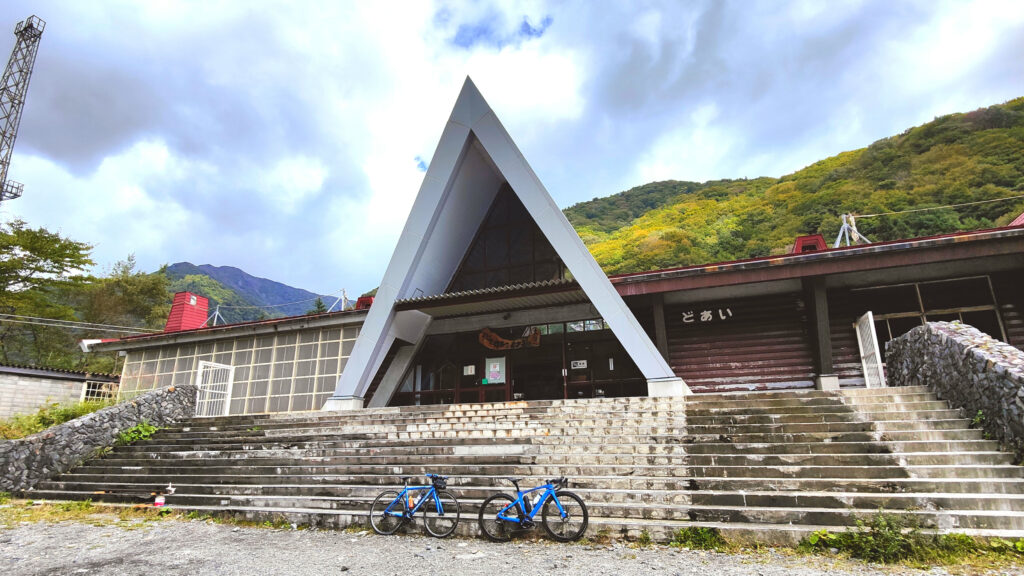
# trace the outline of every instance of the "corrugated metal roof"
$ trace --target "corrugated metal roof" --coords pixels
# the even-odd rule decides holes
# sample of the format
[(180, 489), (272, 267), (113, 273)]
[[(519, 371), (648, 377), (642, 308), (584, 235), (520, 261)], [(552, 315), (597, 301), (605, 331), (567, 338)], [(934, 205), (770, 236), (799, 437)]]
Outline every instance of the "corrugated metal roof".
[(1024, 213), (1021, 213), (1018, 217), (1011, 222), (1009, 226), (1024, 226)]
[(576, 281), (563, 279), (536, 282), (442, 294), (406, 299), (396, 302), (396, 308), (403, 310), (417, 310), (438, 318), (507, 311), (528, 308), (536, 308), (584, 302), (589, 301)]
[(405, 307), (410, 304), (416, 304), (473, 298), (480, 296), (496, 296), (509, 295), (517, 293), (551, 289), (569, 289), (574, 287), (578, 288), (578, 284), (575, 280), (563, 279), (525, 283), (521, 284), (448, 293), (404, 299), (396, 301), (396, 305), (401, 305)]
[(61, 379), (86, 380), (119, 381), (121, 375), (117, 374), (83, 371), (79, 371), (64, 369), (12, 364), (0, 364), (0, 373), (54, 377)]

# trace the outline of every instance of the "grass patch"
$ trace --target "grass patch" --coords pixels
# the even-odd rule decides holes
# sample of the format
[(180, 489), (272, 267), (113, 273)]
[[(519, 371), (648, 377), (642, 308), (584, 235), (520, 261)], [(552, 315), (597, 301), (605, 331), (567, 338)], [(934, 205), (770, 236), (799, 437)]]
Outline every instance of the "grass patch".
[(16, 415), (6, 419), (0, 420), (0, 439), (6, 440), (19, 439), (96, 411), (114, 404), (113, 400), (93, 400), (67, 404), (53, 403), (43, 407), (33, 414)]
[(10, 493), (4, 492), (0, 492), (0, 505), (4, 505), (10, 502), (11, 501), (11, 497)]
[(678, 530), (673, 536), (673, 540), (668, 544), (673, 547), (683, 548), (687, 548), (695, 550), (711, 550), (722, 551), (728, 549), (728, 543), (717, 528), (702, 527), (696, 526)]
[(1017, 563), (1024, 560), (1024, 539), (1013, 542), (997, 538), (984, 542), (963, 534), (922, 534), (920, 524), (913, 516), (887, 514), (879, 512), (866, 521), (858, 519), (855, 529), (837, 533), (821, 530), (813, 533), (802, 541), (797, 550), (806, 553), (826, 553), (834, 550), (854, 558), (884, 564), (894, 564), (899, 563), (921, 568), (933, 565), (964, 565)]
[(152, 425), (144, 420), (138, 424), (126, 430), (119, 432), (116, 439), (116, 444), (120, 446), (126, 446), (140, 440), (147, 440), (152, 437), (155, 433), (159, 431), (158, 427)]

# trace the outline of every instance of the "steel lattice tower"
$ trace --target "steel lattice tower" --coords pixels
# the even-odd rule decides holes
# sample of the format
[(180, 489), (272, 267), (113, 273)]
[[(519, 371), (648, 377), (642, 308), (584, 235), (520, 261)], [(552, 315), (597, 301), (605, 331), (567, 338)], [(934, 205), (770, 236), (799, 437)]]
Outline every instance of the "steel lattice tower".
[(15, 28), (16, 42), (0, 84), (0, 201), (21, 197), (23, 184), (7, 179), (7, 175), (31, 76), (45, 22), (34, 15), (17, 24)]

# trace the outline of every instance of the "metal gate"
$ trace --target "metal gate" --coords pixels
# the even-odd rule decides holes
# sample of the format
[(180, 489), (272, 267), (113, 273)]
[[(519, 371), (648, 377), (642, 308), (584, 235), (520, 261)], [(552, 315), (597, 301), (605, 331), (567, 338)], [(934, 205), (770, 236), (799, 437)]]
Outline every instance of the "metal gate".
[(855, 325), (866, 388), (876, 388), (886, 386), (880, 351), (875, 330), (874, 321), (872, 312), (868, 311), (856, 321)]
[(228, 415), (230, 408), (231, 392), (234, 370), (233, 366), (220, 364), (204, 361), (199, 361), (196, 378), (197, 392), (196, 408), (195, 415), (199, 417), (208, 417)]

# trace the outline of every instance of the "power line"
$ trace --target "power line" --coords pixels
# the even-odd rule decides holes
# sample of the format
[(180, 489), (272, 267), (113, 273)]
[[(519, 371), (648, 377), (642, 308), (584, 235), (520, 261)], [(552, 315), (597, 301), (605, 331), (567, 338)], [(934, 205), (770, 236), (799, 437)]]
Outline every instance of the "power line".
[(136, 330), (102, 328), (84, 327), (61, 324), (33, 321), (15, 320), (0, 318), (0, 323), (5, 323), (22, 324), (49, 327), (62, 328), (68, 330), (89, 330), (99, 332), (123, 333), (134, 334), (151, 334), (154, 332), (143, 332)]
[(157, 333), (161, 330), (150, 329), (137, 327), (105, 324), (75, 321), (10, 314), (0, 314), (0, 321), (14, 322), (28, 324), (41, 324), (89, 330), (101, 330), (140, 333)]
[[(314, 302), (318, 299), (322, 299), (320, 295), (316, 297), (298, 301), (278, 304), (261, 306), (255, 305), (246, 306), (238, 305), (233, 306), (231, 305), (219, 305), (219, 308), (236, 309), (261, 309), (282, 307), (309, 302)], [(322, 296), (333, 296), (343, 292), (345, 290), (343, 289), (331, 293), (323, 295)]]
[(966, 206), (1024, 198), (1024, 194), (1015, 196), (993, 199), (970, 202), (958, 204), (905, 210), (856, 216), (859, 219), (871, 217), (883, 216), (935, 210), (962, 207)]

